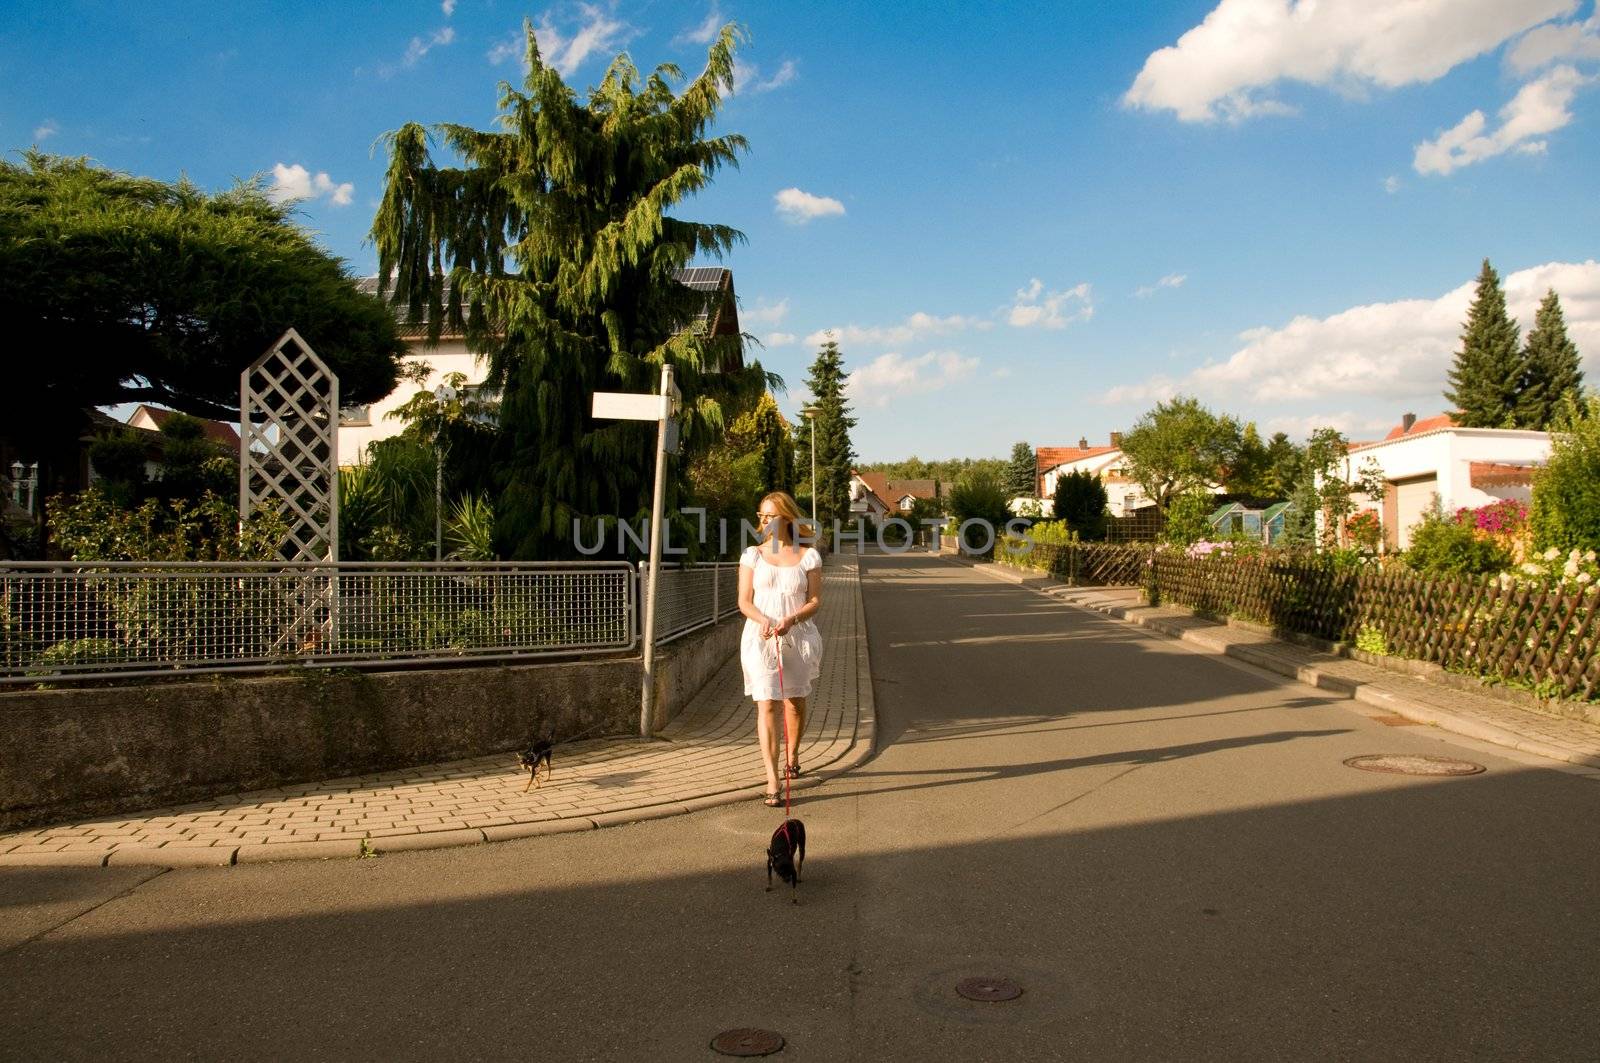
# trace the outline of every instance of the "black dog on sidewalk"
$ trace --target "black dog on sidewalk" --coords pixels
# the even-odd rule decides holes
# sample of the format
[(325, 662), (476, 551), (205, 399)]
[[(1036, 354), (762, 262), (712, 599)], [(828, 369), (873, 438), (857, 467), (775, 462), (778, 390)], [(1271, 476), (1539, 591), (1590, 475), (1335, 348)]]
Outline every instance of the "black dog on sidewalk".
[(536, 741), (527, 749), (518, 754), (519, 767), (530, 772), (530, 778), (524, 792), (533, 785), (538, 776), (538, 770), (542, 761), (546, 771), (546, 778), (552, 774), (552, 762), (553, 740), (547, 737)]
[[(790, 883), (792, 888), (797, 890), (805, 854), (805, 828), (802, 821), (790, 818), (784, 821), (774, 832), (767, 853), (768, 891), (772, 890), (772, 877), (775, 870), (781, 880)], [(794, 893), (794, 902), (798, 904), (798, 894)]]

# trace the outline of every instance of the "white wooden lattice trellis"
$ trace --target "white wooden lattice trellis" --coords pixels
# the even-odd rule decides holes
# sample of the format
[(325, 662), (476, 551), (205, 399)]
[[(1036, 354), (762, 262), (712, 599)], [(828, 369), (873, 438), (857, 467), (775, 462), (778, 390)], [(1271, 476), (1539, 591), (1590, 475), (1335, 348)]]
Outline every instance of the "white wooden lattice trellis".
[(338, 560), (337, 434), (339, 395), (338, 379), (292, 327), (241, 375), (241, 426), (243, 434), (240, 473), (240, 512), (245, 518), (262, 508), (278, 508), (291, 527), (278, 553), (284, 561), (331, 562)]
[[(337, 432), (339, 403), (339, 380), (292, 327), (240, 376), (242, 442), (240, 468), (240, 514), (245, 520), (260, 510), (276, 510), (288, 523), (288, 531), (277, 552), (285, 562), (338, 562)], [(336, 570), (306, 571), (283, 604), (294, 616), (276, 649), (292, 655), (312, 655), (333, 650), (336, 639), (338, 582)]]

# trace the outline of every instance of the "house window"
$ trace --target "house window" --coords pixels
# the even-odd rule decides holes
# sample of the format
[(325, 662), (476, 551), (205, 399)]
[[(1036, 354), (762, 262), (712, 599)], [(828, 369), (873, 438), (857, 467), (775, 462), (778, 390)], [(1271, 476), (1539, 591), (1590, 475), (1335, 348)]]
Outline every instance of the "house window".
[(371, 409), (370, 404), (359, 405), (342, 407), (340, 411), (339, 422), (341, 426), (371, 426)]

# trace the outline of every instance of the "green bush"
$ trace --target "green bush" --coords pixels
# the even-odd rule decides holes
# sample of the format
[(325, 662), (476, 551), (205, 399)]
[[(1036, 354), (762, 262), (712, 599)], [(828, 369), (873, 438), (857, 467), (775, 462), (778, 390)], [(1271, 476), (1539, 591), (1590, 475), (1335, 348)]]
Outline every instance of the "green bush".
[(1572, 550), (1600, 549), (1600, 395), (1591, 391), (1581, 403), (1568, 395), (1565, 409), (1552, 428), (1552, 451), (1550, 461), (1534, 478), (1531, 523), (1535, 549), (1555, 549), (1564, 554)]
[(1208, 519), (1216, 507), (1214, 497), (1207, 493), (1195, 491), (1180, 495), (1169, 504), (1166, 515), (1167, 519), (1163, 540), (1173, 545), (1185, 547), (1208, 538), (1213, 530)]
[[(988, 522), (997, 543), (1012, 515), (1004, 486), (998, 476), (986, 471), (974, 470), (963, 476), (952, 488), (949, 499), (949, 511), (957, 527), (966, 521), (975, 519)], [(989, 533), (979, 526), (968, 527), (961, 543), (963, 551), (970, 553), (988, 552), (980, 549), (988, 542)]]
[(1107, 496), (1106, 488), (1098, 476), (1081, 470), (1071, 472), (1056, 479), (1052, 515), (1072, 528), (1085, 540), (1096, 541), (1104, 539), (1106, 530)]
[(1478, 575), (1498, 573), (1510, 567), (1513, 559), (1505, 547), (1493, 539), (1478, 536), (1472, 526), (1430, 513), (1413, 529), (1411, 546), (1404, 556), (1405, 563), (1418, 571), (1459, 575)]

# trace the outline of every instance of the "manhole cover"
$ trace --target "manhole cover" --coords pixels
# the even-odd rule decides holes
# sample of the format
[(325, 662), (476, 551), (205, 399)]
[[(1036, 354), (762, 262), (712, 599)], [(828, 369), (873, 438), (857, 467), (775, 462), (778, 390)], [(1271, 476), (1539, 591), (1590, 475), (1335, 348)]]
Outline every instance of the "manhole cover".
[(1461, 776), (1478, 774), (1486, 770), (1483, 765), (1444, 756), (1409, 754), (1374, 754), (1349, 758), (1343, 761), (1345, 765), (1360, 770), (1372, 772), (1424, 776)]
[(957, 994), (967, 999), (982, 1002), (1000, 1002), (1014, 1000), (1022, 995), (1023, 989), (1011, 980), (1003, 978), (974, 977), (964, 979), (955, 986)]
[(753, 1028), (740, 1028), (722, 1032), (711, 1040), (710, 1047), (719, 1054), (741, 1057), (755, 1057), (768, 1055), (783, 1049), (785, 1042), (781, 1035), (773, 1031)]

